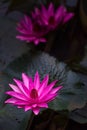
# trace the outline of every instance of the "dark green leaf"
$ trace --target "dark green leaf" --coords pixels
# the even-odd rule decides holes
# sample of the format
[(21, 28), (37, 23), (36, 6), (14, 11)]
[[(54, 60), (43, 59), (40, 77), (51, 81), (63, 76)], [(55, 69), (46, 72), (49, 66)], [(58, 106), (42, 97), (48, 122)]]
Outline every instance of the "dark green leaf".
[(24, 117), (20, 125), (20, 129), (18, 130), (26, 130), (27, 126), (29, 122), (30, 116), (30, 112), (27, 112)]
[(1, 72), (0, 75), (0, 89), (1, 87), (0, 92), (0, 108), (4, 107), (5, 103), (4, 102), (7, 97), (8, 96), (4, 93), (9, 89), (8, 84), (10, 81), (11, 81), (9, 75), (5, 73)]
[(70, 114), (70, 118), (76, 121), (76, 122), (83, 123), (87, 123), (87, 105), (81, 109), (76, 110), (74, 111)]
[(3, 130), (11, 130), (9, 129), (14, 130), (19, 130), (20, 126), (20, 124), (22, 121), (25, 115), (26, 114), (28, 113), (25, 113), (22, 109), (18, 109), (18, 108), (11, 105), (6, 105), (1, 109), (0, 110), (0, 129)]
[(42, 80), (46, 74), (49, 74), (50, 75), (50, 79), (51, 81), (56, 79), (59, 80), (64, 80), (65, 78), (65, 66), (67, 66), (63, 63), (59, 63), (54, 57), (52, 57), (45, 53), (41, 52), (30, 52), (26, 54), (12, 62), (6, 69), (5, 71), (11, 75), (13, 76), (11, 77), (16, 77), (21, 78), (21, 73), (24, 72), (33, 77), (34, 77), (34, 76), (37, 70), (40, 74)]
[(57, 98), (52, 102), (50, 104), (50, 108), (54, 109), (55, 110), (65, 110), (63, 109), (71, 111), (77, 109), (77, 108), (81, 108), (84, 107), (87, 101), (87, 89), (86, 85), (87, 85), (80, 77), (80, 76), (76, 74), (76, 73), (69, 70), (66, 74), (67, 76), (65, 83), (63, 86), (63, 87), (59, 94), (58, 98)]

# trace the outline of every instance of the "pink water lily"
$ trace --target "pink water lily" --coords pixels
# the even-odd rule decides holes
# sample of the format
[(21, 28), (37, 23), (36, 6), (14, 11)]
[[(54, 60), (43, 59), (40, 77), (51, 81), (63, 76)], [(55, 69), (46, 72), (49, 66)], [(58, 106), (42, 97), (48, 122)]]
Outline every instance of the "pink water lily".
[(48, 7), (48, 9), (43, 5), (42, 4), (41, 10), (37, 8), (36, 7), (34, 12), (32, 12), (32, 16), (33, 18), (38, 20), (39, 24), (42, 24), (42, 26), (47, 26), (47, 29), (52, 30), (54, 30), (57, 26), (61, 24), (61, 25), (69, 21), (74, 15), (74, 13), (68, 13), (65, 7), (64, 6), (60, 6), (55, 10), (54, 6), (51, 2)]
[(23, 20), (22, 20), (18, 23), (17, 30), (21, 33), (15, 37), (17, 38), (28, 42), (32, 42), (36, 45), (38, 45), (40, 42), (45, 43), (47, 41), (45, 37), (49, 32), (54, 30), (58, 28), (57, 27), (64, 24), (70, 20), (74, 15), (74, 14), (70, 12), (69, 14), (64, 6), (60, 6), (55, 10), (54, 6), (51, 2), (48, 7), (47, 9), (43, 4), (41, 7), (41, 9), (37, 8), (34, 9), (36, 10), (31, 12), (31, 17), (27, 16), (25, 16)]
[(57, 81), (53, 81), (52, 83), (48, 84), (49, 79), (49, 75), (46, 75), (42, 82), (40, 82), (40, 78), (38, 73), (37, 71), (34, 78), (34, 82), (31, 77), (28, 76), (24, 73), (22, 73), (22, 80), (24, 81), (17, 80), (19, 79), (14, 79), (14, 81), (16, 84), (17, 85), (9, 84), (9, 85), (12, 89), (12, 91), (8, 91), (5, 93), (9, 95), (12, 97), (4, 102), (6, 103), (10, 103), (15, 105), (19, 108), (22, 108), (26, 110), (24, 111), (27, 111), (31, 109), (34, 113), (36, 115), (40, 112), (40, 108), (48, 108), (48, 103), (54, 99), (55, 99), (55, 97), (59, 94), (57, 93), (62, 87), (63, 86), (59, 86), (55, 88), (53, 88), (55, 85)]
[(32, 21), (32, 19), (28, 16), (24, 16), (24, 19), (20, 21), (22, 22), (18, 23), (17, 30), (21, 33), (15, 37), (21, 40), (23, 40), (29, 42), (34, 42), (35, 45), (38, 45), (40, 41), (41, 42), (46, 42), (46, 40), (43, 36), (47, 33), (46, 32), (45, 28), (43, 28), (37, 23)]

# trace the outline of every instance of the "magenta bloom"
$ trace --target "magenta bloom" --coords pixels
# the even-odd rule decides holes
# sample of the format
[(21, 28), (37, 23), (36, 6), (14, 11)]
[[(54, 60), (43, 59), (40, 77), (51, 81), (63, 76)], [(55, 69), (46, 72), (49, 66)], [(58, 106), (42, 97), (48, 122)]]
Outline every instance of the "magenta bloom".
[(14, 81), (16, 84), (17, 85), (9, 84), (9, 86), (14, 90), (12, 91), (8, 91), (5, 93), (13, 97), (11, 97), (11, 98), (5, 101), (5, 103), (10, 103), (15, 105), (19, 108), (24, 108), (26, 112), (27, 111), (31, 109), (34, 113), (36, 116), (39, 112), (41, 107), (42, 108), (48, 108), (48, 107), (47, 103), (53, 100), (57, 96), (57, 92), (63, 87), (61, 86), (54, 88), (53, 88), (55, 84), (58, 81), (53, 81), (52, 83), (48, 84), (49, 77), (47, 74), (46, 76), (41, 83), (40, 80), (38, 72), (35, 74), (34, 81), (32, 81), (32, 78), (27, 76), (26, 74), (22, 73), (22, 77), (23, 81), (17, 80), (19, 79), (14, 79)]
[(21, 40), (24, 40), (28, 42), (34, 42), (35, 45), (37, 45), (41, 42), (46, 42), (46, 40), (45, 35), (49, 32), (54, 30), (59, 26), (65, 23), (71, 19), (74, 15), (73, 13), (68, 13), (65, 7), (63, 6), (58, 7), (55, 11), (54, 6), (51, 2), (48, 7), (48, 9), (45, 9), (47, 8), (43, 5), (42, 4), (41, 9), (35, 8), (35, 11), (31, 13), (31, 19), (29, 16), (25, 16), (23, 20), (20, 20), (22, 21), (18, 24), (17, 29), (20, 33), (21, 34), (15, 37), (19, 39)]
[(35, 12), (32, 12), (32, 16), (33, 18), (38, 20), (38, 23), (42, 25), (43, 26), (47, 26), (47, 29), (52, 30), (54, 30), (57, 26), (61, 24), (61, 25), (65, 23), (71, 19), (74, 15), (73, 13), (68, 13), (65, 7), (63, 6), (58, 7), (55, 11), (54, 6), (52, 3), (50, 3), (48, 9), (45, 9), (47, 8), (43, 5), (42, 4), (41, 10), (37, 8), (35, 8)]
[(21, 34), (15, 37), (21, 40), (24, 40), (28, 42), (34, 42), (35, 46), (36, 45), (40, 42), (46, 42), (46, 40), (43, 36), (47, 33), (46, 32), (45, 28), (43, 28), (38, 24), (35, 22), (33, 22), (29, 16), (25, 16), (23, 20), (18, 24), (17, 29)]

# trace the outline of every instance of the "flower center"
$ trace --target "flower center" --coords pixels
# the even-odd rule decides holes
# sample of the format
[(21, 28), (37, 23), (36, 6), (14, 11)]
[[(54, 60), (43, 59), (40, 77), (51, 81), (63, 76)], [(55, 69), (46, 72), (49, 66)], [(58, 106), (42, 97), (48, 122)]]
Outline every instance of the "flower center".
[(55, 25), (55, 21), (54, 16), (51, 16), (49, 19), (49, 24), (53, 25), (54, 23)]
[(32, 89), (30, 95), (30, 97), (34, 99), (38, 98), (38, 93), (36, 89)]
[(35, 23), (34, 26), (33, 30), (34, 28), (34, 32), (40, 32), (41, 28), (39, 25), (40, 24)]

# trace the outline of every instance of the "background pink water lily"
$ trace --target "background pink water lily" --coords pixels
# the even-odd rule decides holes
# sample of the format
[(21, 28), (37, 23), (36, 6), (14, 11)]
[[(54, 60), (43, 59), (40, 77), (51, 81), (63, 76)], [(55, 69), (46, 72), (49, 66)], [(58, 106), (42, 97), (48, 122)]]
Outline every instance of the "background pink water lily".
[(45, 28), (43, 28), (38, 24), (32, 21), (32, 19), (28, 16), (25, 15), (23, 21), (22, 19), (20, 23), (18, 23), (17, 29), (21, 34), (16, 36), (16, 38), (21, 39), (19, 40), (23, 40), (29, 42), (34, 42), (35, 46), (36, 45), (40, 42), (46, 42), (46, 39), (42, 36), (45, 35), (46, 31), (43, 29)]
[(23, 73), (22, 74), (22, 80), (24, 81), (17, 80), (19, 79), (14, 79), (14, 81), (16, 84), (17, 85), (9, 84), (9, 85), (12, 89), (12, 91), (8, 91), (5, 93), (13, 97), (11, 97), (11, 98), (5, 101), (5, 103), (10, 103), (17, 106), (18, 108), (22, 108), (26, 110), (24, 111), (29, 111), (31, 108), (35, 115), (36, 115), (40, 112), (40, 108), (48, 108), (48, 102), (52, 101), (58, 94), (57, 92), (63, 87), (61, 86), (59, 86), (55, 88), (53, 88), (55, 85), (57, 81), (53, 81), (52, 83), (48, 84), (49, 79), (49, 75), (46, 75), (42, 82), (40, 82), (40, 78), (38, 73), (37, 71), (34, 78), (34, 82), (32, 79), (32, 78)]
[(59, 6), (56, 10), (55, 8), (53, 4), (54, 3), (50, 3), (47, 9), (43, 4), (41, 7), (41, 9), (40, 9), (36, 7), (34, 12), (33, 10), (31, 13), (31, 17), (27, 16), (25, 16), (23, 20), (20, 21), (17, 27), (17, 30), (21, 33), (15, 37), (21, 40), (24, 40), (28, 42), (32, 42), (36, 45), (37, 45), (41, 42), (45, 42), (47, 41), (45, 37), (47, 33), (54, 30), (59, 26), (69, 21), (74, 15), (74, 14), (70, 12), (69, 14), (64, 6)]
[(33, 19), (37, 19), (38, 23), (42, 25), (43, 26), (47, 26), (47, 28), (50, 32), (50, 30), (54, 30), (58, 25), (63, 24), (69, 21), (74, 15), (74, 13), (68, 12), (67, 13), (67, 9), (63, 6), (59, 6), (56, 10), (55, 8), (53, 4), (54, 3), (50, 3), (48, 7), (48, 9), (43, 5), (42, 4), (41, 9), (35, 8), (35, 10), (36, 11), (32, 12), (32, 17)]

